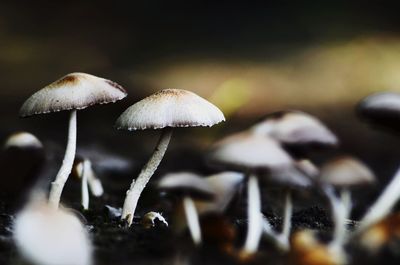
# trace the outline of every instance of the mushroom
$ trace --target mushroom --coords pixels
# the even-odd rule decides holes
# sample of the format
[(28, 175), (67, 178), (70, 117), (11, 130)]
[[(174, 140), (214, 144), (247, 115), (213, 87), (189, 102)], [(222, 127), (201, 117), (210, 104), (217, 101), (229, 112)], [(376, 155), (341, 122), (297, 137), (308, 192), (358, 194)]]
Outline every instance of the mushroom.
[(284, 151), (276, 141), (268, 137), (259, 135), (255, 135), (250, 132), (241, 132), (227, 137), (216, 143), (210, 156), (211, 160), (247, 174), (248, 182), (248, 213), (248, 230), (244, 246), (242, 252), (244, 256), (253, 254), (257, 251), (263, 228), (263, 218), (261, 212), (261, 201), (258, 181), (259, 173), (266, 171), (272, 172), (281, 170), (291, 168), (293, 164), (292, 158)]
[[(333, 159), (322, 166), (320, 174), (320, 180), (322, 184), (322, 188), (329, 199), (331, 205), (334, 222), (334, 227), (333, 238), (330, 244), (331, 248), (340, 250), (347, 239), (346, 230), (346, 219), (348, 219), (350, 215), (352, 206), (352, 202), (350, 189), (353, 187), (369, 184), (375, 181), (375, 177), (371, 170), (363, 163), (357, 159), (347, 156), (344, 156)], [(336, 187), (340, 192), (340, 197), (338, 198), (334, 192), (333, 187)]]
[[(368, 120), (374, 124), (381, 125), (395, 130), (398, 132), (400, 129), (398, 126), (400, 114), (400, 94), (392, 92), (384, 92), (370, 95), (361, 101), (358, 105), (356, 110), (359, 115)], [(361, 232), (373, 224), (378, 222), (388, 215), (400, 197), (400, 168), (375, 202), (361, 219), (357, 232)]]
[(92, 247), (88, 235), (79, 219), (72, 213), (65, 209), (61, 209), (57, 210), (41, 200), (34, 199), (34, 201), (29, 203), (16, 217), (13, 229), (13, 237), (17, 248), (26, 260), (33, 264), (42, 265), (88, 265), (92, 264)]
[(158, 184), (158, 188), (165, 191), (172, 193), (181, 197), (186, 219), (193, 242), (197, 245), (201, 244), (202, 240), (198, 214), (196, 208), (195, 204), (192, 198), (207, 200), (212, 200), (215, 194), (211, 185), (201, 177), (193, 173), (187, 172), (181, 172), (179, 173), (170, 173), (166, 175), (162, 178)]
[(92, 164), (89, 159), (84, 159), (79, 157), (75, 159), (75, 162), (73, 168), (73, 175), (77, 178), (81, 180), (81, 204), (84, 210), (89, 210), (89, 189), (93, 196), (98, 197), (102, 196), (104, 192), (102, 184), (100, 180), (96, 176), (94, 170), (93, 172)]
[(206, 100), (189, 91), (178, 89), (164, 89), (134, 104), (121, 114), (116, 123), (117, 129), (135, 130), (156, 129), (162, 129), (162, 133), (155, 149), (151, 157), (147, 163), (142, 169), (138, 177), (132, 183), (126, 195), (123, 207), (122, 219), (127, 220), (128, 224), (131, 225), (139, 198), (143, 190), (160, 163), (168, 146), (172, 133), (174, 127), (185, 127), (206, 126), (210, 127), (225, 120), (223, 113), (215, 106)]
[(38, 91), (25, 101), (20, 110), (20, 117), (26, 117), (34, 115), (66, 110), (70, 111), (68, 138), (67, 146), (61, 168), (58, 172), (54, 181), (52, 182), (49, 197), (49, 202), (54, 208), (58, 208), (63, 188), (72, 169), (76, 148), (76, 135), (77, 127), (76, 114), (77, 110), (83, 109), (96, 104), (104, 104), (118, 101), (126, 97), (127, 93), (121, 86), (109, 80), (83, 73), (72, 73), (67, 75)]
[(280, 111), (268, 115), (263, 120), (252, 127), (250, 129), (254, 134), (267, 135), (275, 139), (283, 145), (289, 152), (289, 153), (297, 158), (304, 158), (311, 149), (333, 147), (337, 146), (338, 140), (336, 136), (320, 121), (316, 118), (304, 112), (293, 110), (288, 110), (286, 111)]
[(41, 142), (37, 137), (32, 134), (28, 132), (18, 132), (11, 134), (6, 140), (3, 146), (4, 149), (13, 148), (24, 148), (41, 149), (43, 148), (43, 144)]
[[(249, 129), (252, 133), (258, 135), (264, 135), (272, 138), (279, 142), (293, 157), (297, 158), (295, 165), (301, 172), (306, 174), (311, 178), (315, 177), (318, 173), (318, 169), (310, 161), (306, 159), (311, 150), (321, 148), (328, 148), (335, 147), (338, 143), (337, 137), (319, 120), (311, 115), (301, 111), (293, 110), (286, 110), (273, 113), (268, 115), (260, 122)], [(289, 237), (291, 226), (292, 208), (291, 189), (286, 189), (284, 224), (281, 236), (280, 235), (283, 250), (288, 250), (289, 244)], [(293, 180), (298, 179), (304, 182), (305, 180), (297, 173), (292, 170)], [(309, 182), (306, 186), (311, 185)], [(283, 177), (284, 181), (287, 178)]]

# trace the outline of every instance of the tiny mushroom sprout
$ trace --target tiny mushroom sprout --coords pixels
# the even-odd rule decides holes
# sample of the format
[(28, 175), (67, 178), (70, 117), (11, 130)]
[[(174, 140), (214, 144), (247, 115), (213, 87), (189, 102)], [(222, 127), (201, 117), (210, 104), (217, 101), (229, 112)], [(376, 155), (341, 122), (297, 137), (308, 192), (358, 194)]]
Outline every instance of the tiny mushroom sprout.
[(98, 197), (102, 196), (103, 192), (104, 192), (103, 187), (101, 181), (97, 178), (92, 166), (92, 164), (89, 159), (84, 159), (79, 157), (75, 159), (73, 168), (72, 175), (81, 180), (81, 204), (84, 210), (89, 210), (89, 189), (93, 196)]
[(88, 265), (92, 264), (92, 247), (87, 232), (79, 219), (72, 213), (64, 209), (56, 210), (43, 201), (39, 201), (35, 199), (36, 201), (30, 202), (16, 217), (13, 230), (13, 237), (16, 244), (17, 248), (26, 260), (33, 264), (40, 265)]
[(292, 159), (280, 146), (276, 141), (268, 137), (253, 134), (249, 132), (241, 132), (227, 137), (216, 143), (213, 148), (210, 159), (215, 162), (245, 173), (248, 178), (248, 213), (248, 228), (245, 243), (242, 252), (243, 256), (251, 256), (257, 251), (263, 228), (263, 219), (261, 211), (261, 200), (258, 179), (261, 173), (266, 171), (271, 172), (287, 169), (292, 167), (293, 163)]
[[(375, 124), (380, 125), (399, 131), (400, 129), (398, 126), (400, 119), (400, 94), (392, 92), (385, 92), (373, 94), (367, 97), (360, 102), (357, 107), (357, 112), (363, 117)], [(388, 215), (400, 197), (400, 168), (375, 202), (369, 209), (360, 222), (360, 226), (358, 227), (357, 232), (360, 232), (383, 219), (387, 215)]]
[[(372, 171), (363, 163), (357, 159), (347, 156), (342, 156), (329, 161), (321, 167), (320, 178), (322, 188), (328, 197), (331, 204), (334, 223), (334, 227), (333, 238), (330, 244), (331, 248), (340, 251), (348, 238), (346, 231), (346, 221), (349, 217), (351, 212), (352, 204), (350, 189), (354, 187), (360, 186), (373, 183), (375, 181), (375, 177)], [(338, 189), (340, 193), (340, 198), (337, 197), (334, 191), (334, 187)]]
[(67, 146), (64, 158), (60, 169), (57, 174), (55, 179), (52, 183), (49, 198), (49, 202), (53, 207), (58, 208), (63, 188), (72, 169), (76, 149), (77, 115), (77, 110), (83, 109), (96, 104), (103, 104), (115, 102), (126, 97), (127, 93), (121, 86), (112, 81), (84, 73), (71, 73), (54, 82), (35, 93), (25, 101), (20, 110), (20, 117), (26, 117), (34, 115), (67, 110), (70, 111), (68, 138)]
[(172, 173), (168, 174), (161, 179), (158, 185), (159, 189), (173, 193), (179, 196), (183, 197), (182, 201), (186, 219), (192, 239), (196, 245), (201, 244), (202, 240), (198, 214), (193, 198), (201, 199), (206, 200), (212, 200), (215, 195), (212, 186), (203, 178), (195, 174), (188, 172), (182, 172), (180, 173)]
[(172, 133), (174, 127), (188, 127), (205, 126), (210, 127), (225, 120), (223, 113), (214, 105), (201, 97), (187, 90), (175, 89), (164, 89), (134, 104), (121, 114), (116, 123), (117, 129), (135, 130), (156, 129), (162, 129), (162, 133), (153, 154), (147, 163), (142, 169), (138, 177), (133, 181), (127, 193), (123, 207), (122, 219), (127, 220), (129, 225), (131, 225), (139, 198), (143, 190), (160, 163), (167, 149)]

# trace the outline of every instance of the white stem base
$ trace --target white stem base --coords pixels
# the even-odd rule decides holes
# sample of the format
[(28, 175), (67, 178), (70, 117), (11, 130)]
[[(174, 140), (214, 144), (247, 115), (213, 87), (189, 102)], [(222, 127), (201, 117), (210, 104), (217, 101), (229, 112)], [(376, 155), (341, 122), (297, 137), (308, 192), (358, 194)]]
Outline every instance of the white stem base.
[(200, 245), (202, 241), (200, 224), (196, 207), (193, 201), (190, 197), (185, 197), (183, 200), (183, 204), (185, 215), (190, 233), (192, 238), (195, 245)]
[(71, 172), (75, 156), (76, 148), (77, 123), (77, 110), (72, 110), (70, 114), (69, 125), (68, 140), (65, 155), (63, 160), (62, 165), (56, 176), (55, 181), (51, 183), (51, 188), (49, 196), (49, 205), (54, 208), (57, 209), (59, 205), (62, 192), (64, 186)]
[(248, 185), (248, 228), (246, 240), (243, 249), (244, 252), (249, 255), (253, 254), (257, 252), (262, 233), (263, 227), (263, 220), (261, 212), (261, 200), (259, 187), (257, 177), (253, 175), (249, 176)]
[(143, 190), (159, 165), (167, 149), (172, 133), (173, 129), (168, 127), (163, 129), (163, 132), (155, 149), (151, 157), (145, 166), (144, 166), (136, 180), (133, 180), (129, 190), (127, 191), (126, 196), (123, 207), (121, 219), (127, 221), (129, 226), (132, 224), (133, 219), (137, 204), (140, 196)]
[(393, 178), (373, 205), (370, 207), (368, 211), (360, 221), (360, 225), (356, 232), (358, 233), (363, 231), (370, 226), (378, 222), (382, 219), (387, 215), (388, 215), (398, 200), (400, 196), (400, 168), (398, 170)]

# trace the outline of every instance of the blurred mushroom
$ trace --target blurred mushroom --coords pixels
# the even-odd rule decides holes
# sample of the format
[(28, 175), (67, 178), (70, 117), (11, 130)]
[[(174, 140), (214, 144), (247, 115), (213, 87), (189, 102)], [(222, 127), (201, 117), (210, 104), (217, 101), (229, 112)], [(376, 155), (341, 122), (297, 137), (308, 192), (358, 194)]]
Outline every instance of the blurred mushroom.
[(46, 203), (44, 201), (34, 201), (27, 205), (16, 217), (14, 225), (14, 238), (17, 248), (26, 260), (34, 264), (41, 265), (88, 265), (92, 264), (92, 246), (85, 228), (76, 216), (70, 212), (64, 209), (57, 210)]
[(158, 184), (159, 189), (175, 194), (177, 196), (182, 197), (182, 202), (185, 214), (186, 219), (192, 239), (197, 246), (202, 242), (201, 230), (199, 222), (199, 218), (195, 204), (192, 198), (207, 200), (212, 200), (215, 196), (212, 186), (201, 177), (195, 174), (187, 172), (182, 172), (180, 173), (170, 173), (166, 175), (162, 178)]
[(283, 145), (291, 154), (297, 158), (303, 158), (311, 149), (332, 147), (337, 146), (338, 140), (336, 136), (320, 121), (316, 118), (304, 112), (292, 110), (288, 110), (286, 111), (280, 111), (268, 115), (260, 122), (255, 125), (250, 129), (253, 133), (261, 135), (267, 135), (275, 139)]
[(290, 260), (290, 264), (299, 265), (342, 265), (347, 263), (346, 257), (342, 255), (342, 253), (334, 251), (322, 243), (317, 239), (314, 231), (308, 230), (302, 230), (294, 233), (291, 239), (292, 248), (289, 256)]
[[(358, 105), (356, 110), (359, 115), (372, 123), (396, 130), (398, 132), (400, 128), (398, 125), (400, 120), (400, 94), (393, 92), (384, 92), (370, 95), (361, 101)], [(400, 197), (400, 169), (398, 169), (391, 181), (385, 188), (379, 197), (362, 218), (360, 222), (360, 226), (358, 227), (357, 232), (361, 232), (384, 218), (388, 215)]]
[(89, 189), (93, 196), (98, 197), (102, 196), (104, 192), (102, 184), (100, 180), (96, 176), (93, 170), (90, 160), (77, 157), (74, 163), (72, 174), (74, 176), (81, 181), (81, 203), (84, 210), (89, 210)]
[(77, 125), (76, 114), (77, 110), (83, 109), (96, 104), (104, 104), (118, 101), (126, 97), (127, 93), (121, 86), (109, 80), (83, 73), (72, 73), (67, 75), (38, 91), (25, 101), (20, 110), (20, 117), (26, 117), (41, 114), (66, 110), (70, 110), (68, 139), (67, 146), (61, 168), (51, 186), (49, 197), (49, 202), (53, 207), (58, 208), (63, 188), (72, 169), (76, 148), (76, 139)]
[[(373, 183), (375, 181), (375, 177), (372, 171), (362, 162), (352, 157), (346, 156), (342, 156), (329, 161), (321, 167), (320, 180), (324, 191), (329, 199), (332, 209), (334, 225), (333, 239), (330, 244), (330, 247), (336, 249), (341, 249), (347, 238), (346, 231), (346, 221), (350, 215), (352, 207), (352, 202), (350, 189), (354, 187), (360, 186)], [(338, 189), (340, 193), (340, 198), (337, 197), (334, 191), (334, 187)]]
[(291, 157), (284, 151), (276, 141), (268, 137), (253, 134), (249, 132), (242, 132), (227, 137), (216, 143), (210, 156), (211, 160), (224, 165), (233, 169), (241, 171), (248, 175), (248, 192), (248, 229), (245, 243), (242, 252), (244, 256), (253, 254), (257, 251), (263, 228), (263, 220), (261, 210), (261, 200), (258, 179), (260, 173), (264, 173), (265, 171), (272, 172), (291, 168), (293, 164)]
[(117, 129), (135, 130), (156, 129), (162, 129), (162, 133), (155, 149), (151, 157), (147, 163), (142, 169), (139, 175), (132, 183), (126, 195), (123, 208), (122, 219), (127, 220), (128, 224), (131, 225), (139, 198), (143, 190), (160, 163), (168, 146), (172, 133), (174, 127), (188, 127), (205, 126), (210, 127), (225, 120), (223, 113), (215, 106), (206, 100), (189, 91), (177, 89), (164, 89), (136, 103), (123, 112), (116, 122)]
[(0, 154), (0, 167), (2, 170), (3, 179), (0, 188), (0, 194), (6, 198), (12, 206), (11, 208), (18, 207), (22, 200), (26, 198), (30, 189), (36, 185), (44, 167), (45, 161), (45, 152), (42, 143), (33, 134), (26, 132), (17, 132), (10, 135), (5, 141)]

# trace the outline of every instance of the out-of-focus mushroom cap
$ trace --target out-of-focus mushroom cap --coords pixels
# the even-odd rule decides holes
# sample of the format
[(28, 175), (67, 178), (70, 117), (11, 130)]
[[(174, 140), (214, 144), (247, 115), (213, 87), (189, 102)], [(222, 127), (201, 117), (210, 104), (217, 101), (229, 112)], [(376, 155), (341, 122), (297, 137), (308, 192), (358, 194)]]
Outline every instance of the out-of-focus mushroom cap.
[(366, 119), (373, 123), (379, 124), (392, 129), (400, 130), (400, 125), (396, 125), (400, 122), (400, 94), (393, 92), (382, 92), (373, 94), (363, 99), (357, 106), (356, 111), (361, 117)]
[(26, 100), (20, 110), (20, 116), (23, 117), (32, 116), (32, 115), (76, 109), (83, 109), (92, 105), (111, 103), (125, 98), (127, 94), (123, 87), (112, 81), (84, 73), (72, 73), (67, 75), (38, 91)]
[(301, 171), (299, 170), (295, 167), (290, 167), (279, 170), (273, 171), (270, 173), (266, 175), (266, 180), (278, 186), (293, 189), (302, 189), (307, 188), (313, 185), (313, 181)]
[(211, 161), (222, 164), (234, 169), (238, 169), (242, 171), (253, 170), (271, 171), (289, 167), (292, 165), (292, 159), (280, 146), (276, 141), (268, 137), (260, 135), (255, 135), (248, 132), (241, 132), (227, 137), (216, 143), (213, 147), (210, 157)]
[(241, 173), (229, 171), (211, 175), (204, 179), (212, 186), (215, 194), (215, 199), (211, 202), (196, 201), (196, 207), (200, 215), (211, 212), (216, 213), (223, 213), (235, 194), (237, 189), (238, 185), (243, 182), (245, 176)]
[(166, 175), (160, 180), (158, 184), (158, 188), (165, 191), (172, 192), (179, 195), (186, 196), (190, 196), (196, 198), (207, 200), (213, 199), (215, 194), (212, 186), (203, 178), (196, 174), (189, 172), (180, 172), (178, 173), (170, 173)]
[(320, 178), (321, 182), (328, 183), (339, 187), (343, 187), (356, 186), (373, 183), (375, 181), (375, 177), (372, 171), (363, 163), (357, 159), (348, 156), (344, 156), (332, 160), (323, 165), (321, 169)]
[(166, 127), (187, 127), (206, 126), (210, 127), (225, 120), (223, 113), (214, 105), (206, 100), (190, 91), (178, 89), (164, 89), (136, 103), (123, 112), (116, 122), (117, 129), (135, 130), (154, 129), (160, 129)]
[(273, 138), (284, 144), (307, 145), (314, 144), (326, 146), (336, 146), (338, 143), (338, 139), (323, 123), (316, 118), (304, 112), (291, 110), (287, 111), (283, 111), (270, 114), (262, 121), (251, 128), (251, 131), (256, 134), (264, 135), (268, 135)]
[(43, 146), (41, 142), (37, 137), (30, 133), (26, 132), (18, 132), (10, 135), (6, 140), (4, 144), (4, 149), (7, 149), (12, 147), (21, 148), (32, 148), (39, 149), (43, 148)]

